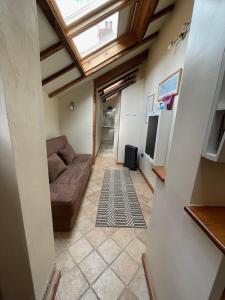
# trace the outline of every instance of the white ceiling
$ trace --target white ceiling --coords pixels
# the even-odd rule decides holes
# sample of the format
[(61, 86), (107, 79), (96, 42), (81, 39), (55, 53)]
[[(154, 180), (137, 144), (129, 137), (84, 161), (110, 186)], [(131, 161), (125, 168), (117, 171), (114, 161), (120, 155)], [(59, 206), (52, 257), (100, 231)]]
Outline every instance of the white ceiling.
[(144, 39), (151, 35), (152, 34), (158, 31), (160, 31), (160, 30), (167, 21), (169, 17), (170, 14), (168, 14), (164, 16), (155, 21), (150, 23), (144, 37)]
[(39, 39), (40, 51), (42, 51), (46, 49), (59, 41), (59, 39), (57, 35), (49, 23), (47, 19), (39, 7), (38, 5), (37, 7), (38, 20), (39, 34)]
[(42, 79), (44, 79), (57, 72), (61, 70), (72, 63), (72, 59), (71, 58), (65, 49), (61, 49), (52, 55), (41, 61), (41, 65)]
[(50, 93), (56, 90), (60, 87), (61, 87), (74, 80), (80, 77), (81, 74), (80, 73), (78, 69), (79, 68), (75, 68), (67, 72), (63, 75), (45, 85), (44, 86), (44, 90), (48, 93)]
[[(146, 38), (152, 34), (160, 30), (168, 20), (168, 19), (171, 14), (171, 12), (170, 12), (159, 19), (155, 21), (150, 23), (146, 31), (144, 38)], [(175, 3), (175, 0), (160, 0), (156, 8), (155, 14), (156, 13), (164, 9), (174, 3)]]

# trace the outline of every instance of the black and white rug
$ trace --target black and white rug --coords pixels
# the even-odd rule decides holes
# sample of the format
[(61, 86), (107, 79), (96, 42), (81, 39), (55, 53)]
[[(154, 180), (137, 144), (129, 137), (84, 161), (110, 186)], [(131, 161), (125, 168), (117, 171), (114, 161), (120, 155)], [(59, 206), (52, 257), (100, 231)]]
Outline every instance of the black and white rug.
[(96, 227), (118, 227), (141, 228), (146, 228), (146, 225), (141, 209), (135, 190), (130, 174), (129, 169), (125, 168), (119, 170), (105, 170), (104, 178), (101, 193), (96, 222)]

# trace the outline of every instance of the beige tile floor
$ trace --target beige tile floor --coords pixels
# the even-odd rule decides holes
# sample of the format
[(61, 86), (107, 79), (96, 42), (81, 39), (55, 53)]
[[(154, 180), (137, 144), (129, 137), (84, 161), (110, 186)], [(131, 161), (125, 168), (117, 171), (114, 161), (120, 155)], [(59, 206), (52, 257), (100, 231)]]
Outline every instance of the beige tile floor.
[[(62, 275), (56, 299), (59, 300), (73, 300), (77, 299), (84, 300), (100, 299), (105, 300), (145, 300), (149, 299), (141, 259), (142, 252), (145, 252), (146, 234), (146, 229), (114, 228), (96, 228), (95, 223), (104, 171), (107, 168), (123, 168), (114, 163), (112, 158), (104, 155), (104, 152), (100, 152), (93, 170), (83, 201), (77, 221), (71, 233), (55, 233), (56, 265), (62, 271)], [(142, 209), (147, 225), (149, 224), (150, 215), (153, 195), (139, 172), (132, 172), (131, 175)]]

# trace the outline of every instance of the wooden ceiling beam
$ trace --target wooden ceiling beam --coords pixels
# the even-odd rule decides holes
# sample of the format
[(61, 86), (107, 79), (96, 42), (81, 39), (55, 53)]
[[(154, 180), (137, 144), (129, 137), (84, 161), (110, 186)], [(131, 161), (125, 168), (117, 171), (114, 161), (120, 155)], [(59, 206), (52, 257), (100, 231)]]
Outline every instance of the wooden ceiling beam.
[(151, 19), (150, 18), (150, 23), (151, 23), (170, 13), (174, 10), (175, 5), (174, 3), (165, 8), (153, 15)]
[[(124, 63), (114, 69), (95, 79), (96, 87), (100, 86), (104, 83), (113, 79), (117, 76), (118, 76), (126, 72), (139, 65), (147, 58), (148, 54), (148, 49), (140, 54)], [(94, 73), (95, 72), (93, 72), (85, 76), (83, 75), (79, 78), (70, 82), (69, 83), (50, 93), (49, 96), (50, 98), (55, 96), (61, 93), (67, 89), (70, 88), (78, 83), (82, 80), (88, 77)], [(158, 32), (156, 32), (141, 43), (137, 46), (133, 47), (130, 51), (142, 46), (150, 41), (158, 35)], [(119, 55), (111, 61), (106, 64), (108, 65), (129, 53), (129, 50), (122, 54), (124, 55)], [(100, 69), (98, 69), (94, 71), (97, 72)]]
[(142, 63), (143, 61), (147, 59), (148, 54), (148, 50), (145, 51), (129, 60), (123, 63), (111, 70), (105, 73), (94, 80), (95, 86), (98, 87), (114, 79), (115, 78), (120, 76), (131, 69), (136, 67)]
[(124, 82), (126, 83), (122, 83), (117, 87), (116, 87), (110, 91), (106, 93), (102, 96), (101, 95), (101, 99), (105, 99), (119, 91), (121, 91), (123, 88), (128, 87), (126, 86), (132, 82), (133, 83), (135, 83), (135, 80), (131, 80), (129, 81)]
[(40, 52), (40, 59), (41, 61), (52, 55), (65, 47), (63, 45), (60, 41), (55, 44)]
[(48, 20), (48, 21), (58, 36), (71, 58), (74, 63), (75, 64), (76, 64), (80, 71), (83, 76), (83, 69), (80, 63), (75, 55), (74, 51), (72, 49), (68, 38), (61, 27), (50, 6), (47, 0), (36, 0), (37, 3), (41, 9)]
[(61, 76), (70, 71), (76, 67), (76, 65), (72, 64), (55, 73), (51, 75), (43, 80), (42, 81), (42, 86), (43, 86), (56, 79)]
[(106, 99), (103, 103), (106, 102), (110, 101), (111, 99), (117, 96), (119, 96), (120, 92), (120, 91), (116, 93)]
[(127, 84), (122, 85), (113, 91), (104, 95), (104, 97), (101, 97), (101, 99), (104, 103), (105, 102), (107, 98), (112, 96), (117, 93), (122, 91), (122, 90), (135, 83), (135, 80), (133, 80), (126, 83)]
[(137, 39), (139, 42), (142, 41), (143, 38), (145, 34), (151, 19), (154, 14), (156, 8), (158, 4), (159, 0), (140, 0), (138, 3), (135, 13), (132, 29), (132, 32), (136, 35)]
[(135, 69), (129, 72), (125, 72), (127, 73), (124, 75), (122, 73), (122, 76), (119, 76), (115, 79), (111, 81), (105, 86), (98, 90), (98, 93), (102, 93), (103, 91), (104, 90), (108, 88), (112, 85), (119, 81), (124, 79), (128, 77), (134, 75), (132, 74), (138, 73), (136, 72), (140, 69), (139, 68), (135, 68)]
[[(102, 75), (96, 79), (94, 81), (96, 85), (96, 87), (100, 86), (104, 83), (113, 79), (117, 76), (119, 76), (128, 71), (138, 66), (139, 65), (147, 58), (148, 54), (148, 49), (140, 54), (117, 67)], [(68, 83), (67, 84), (52, 92), (49, 95), (50, 98), (54, 97), (68, 89), (75, 85), (87, 77), (83, 76), (81, 76), (81, 77)]]
[[(123, 79), (117, 80), (117, 82), (121, 82), (119, 84), (111, 88), (110, 89), (110, 85), (107, 89), (109, 90), (106, 92), (103, 91), (107, 88), (104, 88), (104, 89), (101, 93), (99, 92), (100, 97), (105, 97), (103, 96), (111, 92), (116, 88), (132, 80), (135, 80), (135, 75), (131, 75), (133, 76), (128, 76)], [(116, 82), (115, 83), (116, 85)]]

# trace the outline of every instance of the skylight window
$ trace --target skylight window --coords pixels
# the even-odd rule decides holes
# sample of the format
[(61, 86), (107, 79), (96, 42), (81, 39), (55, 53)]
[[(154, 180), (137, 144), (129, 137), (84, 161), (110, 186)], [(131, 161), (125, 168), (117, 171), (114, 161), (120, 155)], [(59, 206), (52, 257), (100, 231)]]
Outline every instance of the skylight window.
[(79, 53), (82, 58), (98, 49), (103, 46), (107, 44), (113, 40), (117, 38), (118, 28), (118, 19), (119, 13), (117, 12), (99, 23), (83, 32), (77, 36), (73, 38), (73, 41)]
[(100, 7), (110, 1), (111, 0), (55, 0), (56, 3), (62, 16), (64, 21), (67, 26), (93, 11), (94, 10)]

